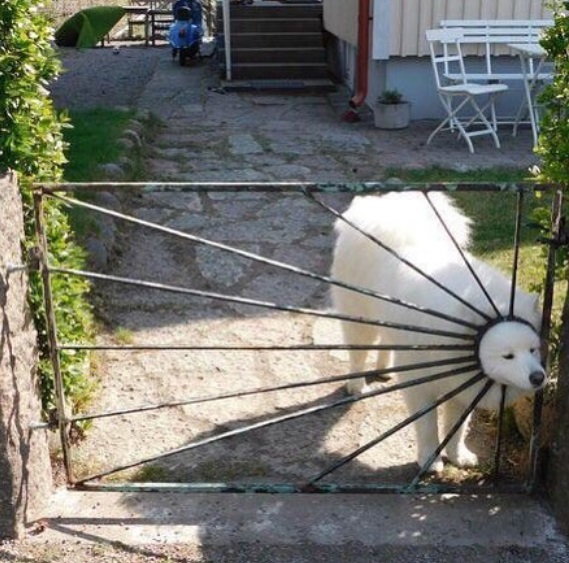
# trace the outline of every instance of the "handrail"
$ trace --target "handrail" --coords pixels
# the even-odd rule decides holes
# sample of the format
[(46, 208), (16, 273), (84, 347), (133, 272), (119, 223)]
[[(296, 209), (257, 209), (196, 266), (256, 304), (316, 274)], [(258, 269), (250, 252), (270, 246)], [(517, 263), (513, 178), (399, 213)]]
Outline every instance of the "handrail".
[(223, 18), (224, 40), (225, 59), (226, 75), (226, 80), (231, 82), (232, 78), (231, 44), (230, 21), (230, 0), (223, 0)]

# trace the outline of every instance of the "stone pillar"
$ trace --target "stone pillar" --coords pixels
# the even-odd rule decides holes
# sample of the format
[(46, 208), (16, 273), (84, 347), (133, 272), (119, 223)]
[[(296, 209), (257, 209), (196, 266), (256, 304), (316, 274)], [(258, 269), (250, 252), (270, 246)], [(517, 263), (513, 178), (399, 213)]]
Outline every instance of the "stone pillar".
[(569, 535), (569, 294), (567, 294), (563, 312), (562, 343), (557, 398), (557, 408), (554, 435), (548, 469), (548, 488), (549, 496), (560, 526)]
[(26, 522), (48, 497), (52, 487), (52, 478), (45, 430), (31, 430), (30, 425), (40, 420), (40, 401), (38, 396), (36, 335), (27, 299), (28, 287), (28, 276), (24, 270), (11, 271), (11, 266), (23, 265), (22, 244), (24, 235), (22, 205), (15, 174), (10, 173), (0, 177), (0, 539), (17, 538), (23, 534)]

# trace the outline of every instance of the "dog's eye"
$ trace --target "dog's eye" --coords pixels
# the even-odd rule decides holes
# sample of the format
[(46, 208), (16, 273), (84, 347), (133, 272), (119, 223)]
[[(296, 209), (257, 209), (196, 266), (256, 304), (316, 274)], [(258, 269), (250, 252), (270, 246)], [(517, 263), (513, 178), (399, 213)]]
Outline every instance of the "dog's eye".
[(502, 356), (502, 357), (507, 360), (510, 360), (514, 359), (514, 355), (513, 353), (509, 353)]
[(536, 348), (530, 348), (530, 352), (531, 354), (535, 354), (536, 350)]

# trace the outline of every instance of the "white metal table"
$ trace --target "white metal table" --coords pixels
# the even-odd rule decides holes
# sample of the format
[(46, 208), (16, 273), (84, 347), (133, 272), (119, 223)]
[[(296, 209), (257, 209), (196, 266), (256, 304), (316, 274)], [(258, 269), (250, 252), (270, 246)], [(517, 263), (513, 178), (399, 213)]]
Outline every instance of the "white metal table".
[(525, 95), (525, 104), (522, 104), (518, 113), (514, 127), (514, 134), (517, 130), (517, 125), (526, 104), (533, 135), (534, 145), (537, 144), (539, 131), (539, 121), (534, 100), (538, 81), (550, 76), (540, 72), (547, 57), (547, 53), (545, 49), (537, 43), (511, 43), (507, 45), (518, 54), (523, 76), (523, 83)]

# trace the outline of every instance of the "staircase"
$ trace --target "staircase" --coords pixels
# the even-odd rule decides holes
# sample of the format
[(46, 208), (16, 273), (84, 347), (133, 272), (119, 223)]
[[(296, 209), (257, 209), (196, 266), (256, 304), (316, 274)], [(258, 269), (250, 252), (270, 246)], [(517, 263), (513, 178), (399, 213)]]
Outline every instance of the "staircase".
[[(230, 13), (231, 41), (232, 81), (266, 81), (267, 85), (290, 82), (309, 82), (314, 84), (320, 81), (331, 85), (326, 64), (326, 51), (323, 44), (322, 7), (320, 3), (282, 3), (257, 0), (251, 5), (231, 5)], [(223, 11), (218, 4), (218, 22), (220, 75), (225, 78), (225, 55), (223, 29)]]

